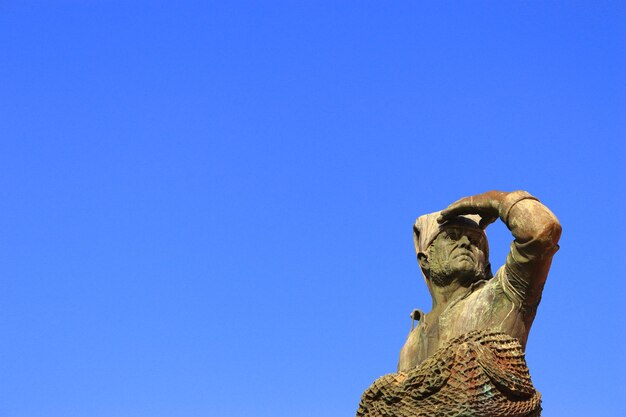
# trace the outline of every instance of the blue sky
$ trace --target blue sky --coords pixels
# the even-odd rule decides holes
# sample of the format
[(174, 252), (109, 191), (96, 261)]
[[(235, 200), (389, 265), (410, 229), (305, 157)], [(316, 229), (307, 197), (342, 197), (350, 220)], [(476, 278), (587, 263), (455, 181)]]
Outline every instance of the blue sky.
[[(416, 216), (440, 209), (460, 197), (490, 190), (526, 189), (540, 198), (561, 219), (563, 234), (529, 340), (527, 358), (536, 387), (543, 393), (545, 416), (614, 416), (626, 414), (624, 241), (626, 102), (626, 7), (618, 2), (449, 2), (434, 4), (411, 2), (199, 2), (74, 0), (49, 2), (7, 1), (0, 3), (0, 311), (0, 415), (8, 417), (353, 416), (362, 391), (377, 377), (395, 370), (398, 354), (411, 325), (408, 315), (413, 308), (429, 309), (430, 301), (413, 253), (411, 227)], [(511, 237), (501, 223), (489, 228), (493, 266), (502, 265)]]

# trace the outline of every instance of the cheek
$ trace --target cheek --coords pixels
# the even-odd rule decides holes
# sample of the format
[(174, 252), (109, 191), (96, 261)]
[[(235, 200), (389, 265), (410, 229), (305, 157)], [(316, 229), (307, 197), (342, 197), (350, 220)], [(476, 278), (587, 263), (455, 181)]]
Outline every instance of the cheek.
[(485, 252), (479, 249), (475, 249), (476, 259), (479, 263), (484, 264), (486, 259)]

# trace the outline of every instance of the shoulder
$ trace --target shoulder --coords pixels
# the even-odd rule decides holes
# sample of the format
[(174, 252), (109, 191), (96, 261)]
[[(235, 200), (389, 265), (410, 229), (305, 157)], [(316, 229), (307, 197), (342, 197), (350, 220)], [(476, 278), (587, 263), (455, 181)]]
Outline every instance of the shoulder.
[(401, 350), (398, 365), (398, 372), (405, 371), (413, 367), (417, 364), (418, 351), (420, 326), (418, 324), (409, 334), (406, 341)]

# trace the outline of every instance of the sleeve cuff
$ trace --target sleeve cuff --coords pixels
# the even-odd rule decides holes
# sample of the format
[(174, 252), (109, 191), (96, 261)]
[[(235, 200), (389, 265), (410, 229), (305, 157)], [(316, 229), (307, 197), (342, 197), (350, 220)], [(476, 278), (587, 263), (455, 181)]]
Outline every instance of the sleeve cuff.
[(504, 223), (508, 225), (509, 215), (512, 208), (519, 202), (526, 199), (531, 199), (536, 201), (540, 201), (535, 197), (525, 191), (515, 191), (508, 194), (504, 199), (500, 208), (501, 217)]

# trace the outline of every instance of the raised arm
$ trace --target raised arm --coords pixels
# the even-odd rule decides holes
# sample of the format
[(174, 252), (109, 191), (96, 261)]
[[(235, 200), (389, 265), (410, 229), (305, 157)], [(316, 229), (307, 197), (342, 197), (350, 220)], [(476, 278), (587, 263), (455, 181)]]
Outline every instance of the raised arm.
[(482, 219), (481, 224), (485, 226), (499, 218), (503, 221), (512, 233), (515, 239), (511, 245), (511, 250), (507, 258), (504, 272), (506, 276), (505, 289), (510, 295), (526, 305), (535, 305), (539, 301), (554, 253), (558, 250), (558, 242), (561, 232), (561, 227), (555, 215), (534, 197), (525, 191), (506, 192), (496, 191), (491, 191), (475, 196), (463, 198), (452, 204), (442, 212), (438, 221), (443, 222), (452, 217), (464, 214), (479, 214)]

